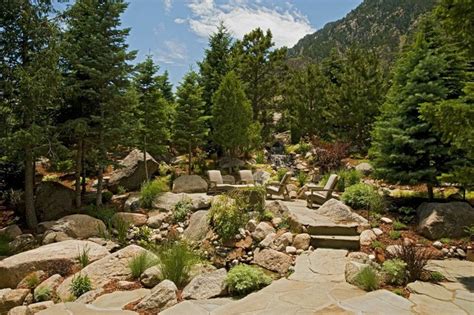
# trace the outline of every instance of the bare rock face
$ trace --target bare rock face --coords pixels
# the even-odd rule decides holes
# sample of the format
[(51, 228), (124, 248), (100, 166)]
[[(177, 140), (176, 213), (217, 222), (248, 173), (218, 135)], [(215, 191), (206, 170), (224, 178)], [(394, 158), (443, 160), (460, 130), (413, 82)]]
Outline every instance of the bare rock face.
[(310, 235), (307, 233), (302, 233), (296, 235), (293, 240), (293, 246), (297, 249), (307, 250), (309, 248), (311, 239)]
[[(80, 275), (86, 275), (90, 278), (93, 289), (98, 289), (103, 287), (111, 281), (118, 281), (130, 279), (131, 275), (130, 269), (128, 265), (131, 259), (143, 252), (147, 252), (146, 250), (141, 247), (134, 245), (130, 245), (112, 254), (106, 256), (88, 265), (80, 271)], [(64, 280), (57, 290), (58, 297), (63, 300), (67, 300), (70, 296), (69, 288), (74, 275)], [(150, 251), (148, 254), (153, 255)]]
[(177, 292), (178, 290), (176, 286), (172, 281), (168, 280), (164, 280), (152, 289), (150, 294), (144, 298), (138, 305), (137, 303), (136, 309), (140, 311), (144, 311), (152, 313), (158, 312), (177, 304)]
[(175, 207), (178, 202), (185, 200), (190, 202), (192, 211), (210, 208), (213, 197), (205, 194), (193, 194), (179, 193), (165, 192), (157, 196), (153, 202), (153, 208), (158, 209), (164, 211), (172, 211)]
[(19, 225), (13, 224), (0, 229), (0, 236), (5, 236), (11, 239), (13, 239), (18, 236), (22, 234), (22, 230), (17, 226)]
[(205, 193), (208, 189), (208, 185), (206, 181), (201, 177), (197, 175), (183, 175), (174, 180), (172, 190), (173, 193)]
[(89, 241), (75, 240), (70, 240), (47, 245), (6, 258), (0, 262), (0, 288), (12, 287), (16, 287), (19, 282), (28, 274), (36, 270), (43, 270), (49, 275), (57, 274), (64, 275), (68, 274), (72, 271), (73, 266), (77, 264), (77, 256), (84, 248), (88, 248), (89, 260), (95, 261), (109, 254), (105, 248), (95, 243)]
[(466, 202), (458, 202), (440, 203), (423, 203), (417, 208), (418, 222), (418, 231), (424, 236), (433, 240), (445, 237), (457, 238), (462, 237), (467, 234), (464, 230), (466, 226), (470, 226), (474, 225), (474, 209)]
[(28, 289), (17, 289), (13, 290), (9, 288), (5, 289), (1, 289), (0, 292), (0, 314), (4, 314), (14, 307), (22, 305), (22, 304), (26, 297), (30, 292), (30, 290)]
[(49, 243), (63, 241), (63, 238), (84, 239), (91, 237), (101, 236), (100, 235), (99, 231), (105, 231), (107, 226), (100, 220), (84, 214), (72, 214), (74, 215), (69, 215), (62, 218), (57, 221), (45, 232), (43, 243)]
[(277, 272), (281, 274), (284, 274), (288, 272), (290, 265), (291, 267), (292, 260), (290, 256), (272, 249), (263, 249), (255, 252), (254, 263), (266, 269)]
[(57, 219), (63, 215), (71, 212), (74, 208), (74, 202), (75, 194), (73, 190), (57, 182), (50, 181), (46, 181), (39, 184), (36, 191), (35, 204), (35, 208), (37, 212), (38, 218), (42, 221), (54, 220)]
[[(120, 167), (112, 172), (108, 185), (109, 189), (115, 193), (120, 185), (128, 191), (137, 190), (146, 179), (145, 170), (144, 155), (142, 151), (135, 149), (128, 154), (120, 163)], [(150, 176), (159, 170), (159, 163), (150, 155), (146, 152), (146, 163), (148, 171), (148, 175)]]
[(194, 299), (198, 300), (207, 299), (215, 297), (222, 295), (226, 292), (226, 285), (225, 281), (227, 274), (226, 270), (222, 268), (215, 271), (204, 273), (193, 278), (189, 284), (184, 288), (183, 293), (183, 299)]
[(207, 216), (208, 212), (207, 210), (200, 210), (192, 214), (190, 218), (190, 223), (184, 232), (183, 236), (190, 241), (198, 242), (204, 239), (210, 228)]
[(139, 213), (123, 212), (118, 212), (113, 215), (112, 219), (111, 219), (113, 224), (115, 225), (115, 223), (121, 220), (122, 221), (127, 223), (138, 227), (146, 224), (148, 219), (147, 215)]
[(252, 234), (252, 236), (255, 240), (260, 241), (264, 239), (267, 235), (271, 233), (275, 233), (275, 229), (269, 223), (265, 222), (260, 222), (257, 226), (255, 230)]
[(319, 214), (326, 216), (336, 223), (343, 223), (348, 222), (362, 224), (368, 224), (367, 220), (358, 214), (352, 211), (351, 208), (346, 205), (342, 202), (338, 200), (334, 199), (330, 199), (324, 203), (321, 207), (316, 210), (315, 211)]

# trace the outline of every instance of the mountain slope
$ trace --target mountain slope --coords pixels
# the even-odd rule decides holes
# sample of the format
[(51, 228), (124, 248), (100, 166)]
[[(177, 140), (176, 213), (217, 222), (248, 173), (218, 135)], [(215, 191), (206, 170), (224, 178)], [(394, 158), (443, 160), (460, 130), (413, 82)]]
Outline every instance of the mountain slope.
[(365, 48), (373, 48), (380, 53), (383, 58), (389, 61), (393, 59), (394, 55), (405, 42), (407, 36), (413, 29), (419, 17), (433, 8), (437, 0), (366, 0), (341, 20), (329, 23), (315, 33), (307, 35), (289, 50), (289, 57), (303, 57), (315, 60), (320, 60), (328, 56), (333, 48), (342, 51), (351, 46), (356, 45)]

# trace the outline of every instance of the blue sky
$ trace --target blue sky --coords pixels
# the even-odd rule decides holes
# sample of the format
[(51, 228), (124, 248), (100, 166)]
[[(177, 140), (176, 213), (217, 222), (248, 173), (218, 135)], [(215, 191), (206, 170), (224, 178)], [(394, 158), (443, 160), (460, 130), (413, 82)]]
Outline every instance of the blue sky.
[(270, 28), (274, 36), (274, 41), (277, 47), (285, 46), (291, 47), (306, 34), (314, 32), (328, 22), (334, 21), (343, 17), (363, 1), (360, 0), (211, 0), (129, 0), (129, 6), (122, 18), (123, 26), (131, 27), (131, 31), (128, 41), (131, 49), (138, 50), (137, 61), (141, 61), (147, 54), (151, 53), (155, 61), (159, 64), (161, 71), (168, 70), (171, 82), (176, 85), (190, 68), (197, 70), (196, 62), (202, 59), (207, 43), (208, 36), (214, 31), (219, 20), (223, 20), (225, 25), (229, 28), (235, 38), (241, 38), (244, 34), (257, 27), (265, 29)]

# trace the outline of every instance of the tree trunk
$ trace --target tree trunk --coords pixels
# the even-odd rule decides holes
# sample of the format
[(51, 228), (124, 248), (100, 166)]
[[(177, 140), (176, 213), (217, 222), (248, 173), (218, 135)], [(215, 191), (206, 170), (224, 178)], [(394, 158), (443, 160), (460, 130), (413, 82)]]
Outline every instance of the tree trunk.
[(98, 177), (96, 199), (96, 206), (98, 207), (102, 206), (102, 195), (103, 177), (103, 168), (100, 164), (98, 172)]
[(428, 197), (431, 202), (434, 198), (433, 185), (431, 184), (427, 184), (427, 187)]
[(37, 219), (34, 204), (34, 181), (35, 171), (33, 161), (34, 160), (33, 155), (31, 148), (27, 147), (25, 151), (25, 171), (24, 176), (25, 174), (25, 208), (26, 222), (28, 227), (35, 230), (37, 226)]
[(82, 187), (81, 196), (84, 197), (86, 193), (87, 188), (86, 175), (86, 170), (85, 151), (85, 142), (83, 139), (82, 143), (81, 154), (81, 162), (82, 166), (81, 167), (82, 171), (81, 178), (81, 185)]
[(75, 202), (76, 208), (80, 208), (82, 199), (81, 196), (81, 182), (82, 160), (82, 143), (83, 141), (81, 137), (78, 141), (77, 146), (76, 158), (75, 165), (76, 163), (75, 176)]
[(189, 144), (188, 149), (188, 175), (191, 175), (192, 165), (192, 151), (191, 144)]
[(103, 165), (106, 158), (106, 153), (104, 149), (104, 125), (105, 115), (103, 107), (105, 105), (101, 104), (101, 119), (99, 133), (99, 149), (100, 155), (99, 153), (98, 170), (98, 178), (96, 198), (96, 206), (98, 207), (102, 206), (102, 197), (103, 181), (103, 177), (104, 167)]
[(146, 182), (150, 181), (149, 180), (149, 177), (147, 163), (146, 155), (147, 145), (146, 135), (144, 135), (144, 139), (143, 154), (143, 158), (145, 174)]

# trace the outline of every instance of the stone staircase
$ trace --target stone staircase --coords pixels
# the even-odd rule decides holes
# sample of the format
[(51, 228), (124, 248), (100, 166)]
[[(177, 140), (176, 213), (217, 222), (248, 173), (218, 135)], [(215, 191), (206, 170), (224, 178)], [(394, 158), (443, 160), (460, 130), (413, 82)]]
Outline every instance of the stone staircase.
[(311, 245), (315, 248), (329, 248), (338, 249), (359, 250), (360, 246), (360, 238), (358, 230), (358, 224), (354, 223), (349, 224), (319, 224), (307, 226), (307, 230), (311, 237)]

